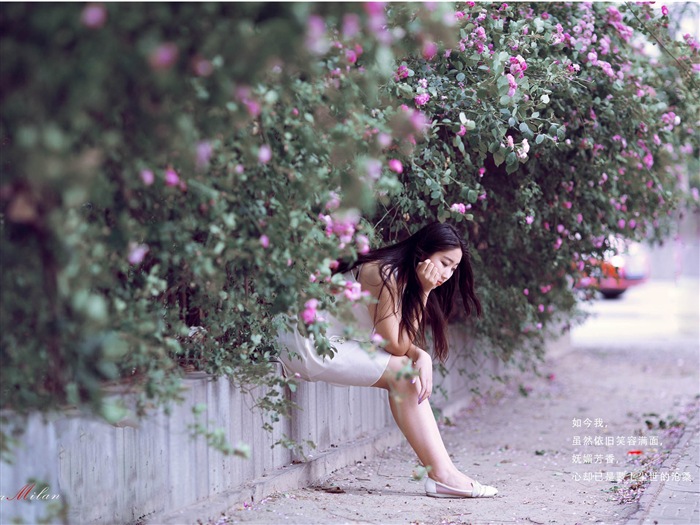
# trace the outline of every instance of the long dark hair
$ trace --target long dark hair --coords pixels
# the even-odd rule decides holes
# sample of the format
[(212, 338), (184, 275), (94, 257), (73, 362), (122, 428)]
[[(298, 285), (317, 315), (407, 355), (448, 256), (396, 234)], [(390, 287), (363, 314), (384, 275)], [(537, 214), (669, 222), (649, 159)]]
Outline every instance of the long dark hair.
[[(474, 291), (474, 279), (468, 245), (453, 225), (435, 222), (424, 227), (403, 241), (362, 254), (354, 262), (340, 261), (334, 273), (344, 273), (362, 264), (375, 261), (379, 263), (379, 272), (383, 283), (382, 288), (390, 291), (394, 305), (399, 305), (401, 314), (400, 331), (405, 331), (410, 340), (425, 346), (425, 327), (430, 326), (434, 342), (434, 356), (443, 363), (448, 357), (447, 322), (453, 310), (455, 289), (459, 287), (465, 311), (468, 316), (474, 311), (479, 317), (482, 312), (481, 304)], [(418, 264), (437, 252), (449, 250), (457, 248), (462, 250), (462, 258), (452, 277), (440, 286), (432, 290), (424, 309), (421, 297), (421, 287), (416, 271)], [(401, 295), (397, 300), (387, 283), (391, 275), (396, 277), (397, 293)]]

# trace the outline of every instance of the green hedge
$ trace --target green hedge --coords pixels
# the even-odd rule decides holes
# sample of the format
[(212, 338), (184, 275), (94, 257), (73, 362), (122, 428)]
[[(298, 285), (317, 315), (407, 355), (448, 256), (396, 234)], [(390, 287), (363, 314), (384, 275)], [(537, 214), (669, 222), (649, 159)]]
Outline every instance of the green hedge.
[[(318, 303), (332, 312), (348, 303), (340, 275), (330, 279), (332, 261), (412, 232), (431, 220), (454, 221), (472, 241), (485, 317), (474, 328), (506, 359), (537, 355), (548, 328), (570, 319), (577, 309), (572, 280), (606, 249), (608, 236), (662, 239), (688, 187), (687, 166), (697, 167), (698, 49), (694, 39), (671, 40), (667, 16), (647, 5), (569, 4), (303, 4), (19, 4), (0, 5), (2, 180), (1, 406), (20, 414), (72, 405), (91, 409), (114, 421), (124, 415), (120, 407), (103, 403), (102, 387), (112, 383), (137, 385), (139, 410), (176, 400), (182, 370), (199, 369), (247, 383), (286, 384), (270, 371), (276, 314), (294, 315)], [(289, 407), (274, 391), (258, 403), (275, 417)], [(654, 41), (664, 49), (652, 60), (637, 44)], [(305, 328), (322, 336), (325, 324), (313, 321)], [(321, 336), (321, 351), (333, 351)]]

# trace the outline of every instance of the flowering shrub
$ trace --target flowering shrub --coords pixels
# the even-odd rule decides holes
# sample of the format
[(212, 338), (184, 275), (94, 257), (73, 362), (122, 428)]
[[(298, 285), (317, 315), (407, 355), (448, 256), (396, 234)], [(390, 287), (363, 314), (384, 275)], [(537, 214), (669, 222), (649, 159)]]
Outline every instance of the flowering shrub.
[[(432, 218), (465, 222), (476, 251), (479, 280), (487, 313), (475, 328), (509, 355), (525, 346), (539, 347), (545, 329), (555, 317), (570, 319), (576, 303), (570, 282), (581, 272), (591, 272), (589, 258), (602, 256), (610, 236), (660, 240), (668, 233), (684, 185), (688, 184), (688, 163), (698, 156), (698, 82), (700, 67), (697, 45), (664, 39), (667, 16), (647, 5), (585, 3), (489, 4), (467, 2), (456, 14), (455, 39), (428, 60), (420, 56), (405, 60), (398, 68), (392, 89), (402, 103), (420, 110), (433, 121), (425, 140), (407, 152), (401, 177), (402, 189), (382, 222), (392, 231), (404, 230), (406, 222), (420, 224)], [(650, 57), (643, 44), (660, 43), (667, 52)], [(420, 100), (414, 93), (431, 95)]]
[[(102, 387), (110, 382), (140, 386), (140, 408), (177, 399), (181, 370), (200, 369), (244, 383), (287, 384), (270, 372), (278, 319), (299, 316), (301, 330), (315, 335), (321, 352), (332, 353), (323, 312), (341, 313), (347, 305), (367, 300), (356, 286), (331, 272), (340, 257), (353, 257), (435, 219), (454, 221), (472, 241), (486, 315), (475, 329), (506, 356), (540, 346), (545, 330), (557, 316), (569, 318), (576, 306), (569, 281), (606, 247), (608, 234), (660, 238), (668, 231), (669, 217), (682, 195), (685, 159), (697, 155), (697, 44), (691, 39), (675, 43), (663, 35), (666, 16), (646, 5), (562, 4), (448, 4), (145, 4), (136, 9), (120, 4), (3, 5), (0, 9), (2, 177), (2, 407), (21, 412), (69, 405), (89, 406), (111, 420), (123, 416), (120, 408), (103, 404)], [(653, 34), (667, 51), (650, 61), (636, 39)], [(273, 389), (259, 404), (274, 414), (287, 408)]]

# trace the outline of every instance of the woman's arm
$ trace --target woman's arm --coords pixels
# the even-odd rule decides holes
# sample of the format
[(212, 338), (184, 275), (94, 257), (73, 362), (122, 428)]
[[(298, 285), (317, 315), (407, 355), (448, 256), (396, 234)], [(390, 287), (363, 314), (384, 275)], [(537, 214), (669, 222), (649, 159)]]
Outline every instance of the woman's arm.
[[(378, 263), (369, 263), (364, 265), (360, 277), (360, 282), (362, 289), (370, 292), (377, 302), (368, 306), (370, 315), (375, 321), (375, 331), (387, 342), (384, 347), (388, 352), (398, 356), (408, 355), (414, 362), (423, 350), (416, 346), (405, 331), (400, 330), (401, 314), (399, 304), (400, 296), (394, 275), (388, 277), (386, 286), (380, 276)], [(438, 279), (436, 269), (430, 261), (419, 263), (417, 271), (422, 288), (421, 298), (423, 307), (426, 305), (430, 291), (435, 287)], [(417, 331), (420, 318), (413, 319), (413, 326)]]
[[(425, 399), (429, 398), (432, 390), (432, 359), (428, 353), (414, 344), (409, 338), (405, 331), (400, 330), (401, 313), (397, 303), (399, 299), (395, 278), (391, 275), (385, 287), (380, 277), (378, 265), (374, 262), (363, 265), (360, 282), (363, 290), (367, 290), (377, 299), (377, 303), (369, 306), (370, 317), (377, 320), (375, 324), (375, 330), (386, 342), (383, 347), (390, 353), (397, 356), (406, 356), (410, 359), (417, 370), (420, 381), (418, 402), (421, 403)], [(424, 293), (422, 299), (425, 307), (429, 292)]]
[(405, 331), (400, 331), (401, 314), (398, 303), (400, 299), (394, 276), (389, 276), (385, 287), (379, 273), (379, 265), (375, 263), (368, 263), (363, 265), (360, 277), (360, 282), (362, 289), (368, 291), (378, 301), (368, 306), (370, 315), (375, 322), (375, 330), (386, 342), (383, 347), (390, 353), (399, 356), (415, 354), (418, 349), (408, 337)]

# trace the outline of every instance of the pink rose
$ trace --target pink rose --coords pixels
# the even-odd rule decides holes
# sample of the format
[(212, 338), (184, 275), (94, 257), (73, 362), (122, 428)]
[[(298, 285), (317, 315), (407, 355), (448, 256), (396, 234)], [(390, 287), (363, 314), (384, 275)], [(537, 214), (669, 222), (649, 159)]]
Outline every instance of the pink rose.
[(388, 161), (388, 163), (389, 169), (393, 171), (398, 174), (401, 174), (403, 171), (403, 166), (401, 162), (397, 159), (392, 159)]
[(258, 159), (259, 163), (263, 164), (267, 164), (271, 160), (272, 156), (271, 148), (266, 143), (259, 148), (258, 155)]
[(414, 99), (415, 104), (418, 106), (422, 106), (426, 104), (430, 99), (430, 95), (427, 93), (424, 93), (417, 95)]
[(152, 185), (154, 182), (154, 174), (151, 170), (147, 169), (143, 169), (145, 170), (142, 170), (140, 175), (143, 182), (148, 186)]
[(128, 260), (130, 264), (135, 265), (140, 264), (143, 260), (145, 256), (149, 251), (149, 247), (147, 245), (143, 244), (130, 243), (130, 247), (128, 256)]
[(106, 23), (107, 15), (105, 6), (101, 4), (88, 4), (83, 10), (81, 14), (81, 21), (85, 27), (93, 29), (99, 29)]
[(152, 68), (156, 70), (166, 70), (172, 67), (176, 63), (179, 52), (177, 45), (173, 43), (168, 42), (160, 45), (151, 52), (148, 59)]
[(176, 171), (172, 168), (167, 168), (165, 175), (165, 181), (166, 185), (171, 186), (176, 186), (180, 184), (180, 180), (178, 175)]

